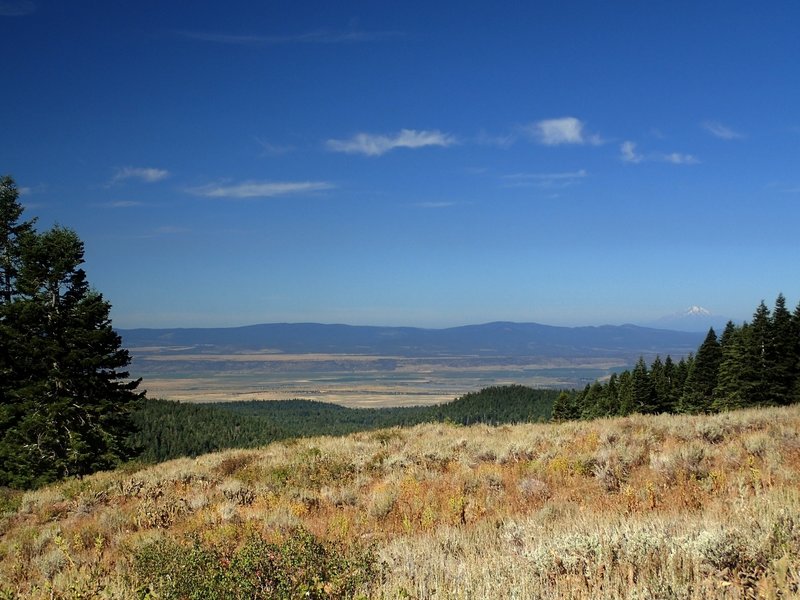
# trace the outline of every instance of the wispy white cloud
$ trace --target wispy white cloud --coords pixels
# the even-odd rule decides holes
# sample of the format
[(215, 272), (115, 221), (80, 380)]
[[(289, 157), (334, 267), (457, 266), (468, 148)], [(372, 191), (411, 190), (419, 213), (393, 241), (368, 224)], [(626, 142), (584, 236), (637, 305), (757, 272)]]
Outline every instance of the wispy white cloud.
[(702, 127), (711, 134), (716, 137), (721, 139), (728, 140), (742, 139), (746, 137), (745, 135), (730, 128), (716, 121), (706, 121), (702, 123)]
[(513, 179), (553, 180), (572, 180), (586, 177), (588, 174), (585, 169), (579, 169), (581, 170), (575, 171), (548, 173), (518, 173), (505, 176), (506, 178)]
[(643, 156), (637, 153), (636, 148), (636, 143), (629, 141), (624, 141), (620, 147), (622, 160), (625, 162), (638, 163), (645, 159)]
[(262, 149), (264, 155), (272, 155), (274, 156), (286, 154), (293, 151), (295, 147), (288, 145), (275, 144), (259, 137), (255, 137), (256, 141)]
[(186, 228), (177, 226), (167, 225), (158, 227), (152, 231), (154, 235), (168, 235), (184, 233), (190, 231)]
[(565, 188), (573, 185), (589, 175), (586, 170), (582, 169), (577, 171), (546, 173), (515, 173), (501, 177), (505, 182), (505, 187), (526, 187), (555, 188)]
[(418, 202), (413, 205), (419, 208), (430, 209), (445, 208), (454, 206), (458, 203), (451, 201), (430, 201), (428, 202)]
[(380, 156), (396, 148), (420, 148), (430, 146), (437, 146), (446, 147), (456, 143), (455, 137), (437, 130), (425, 131), (404, 129), (394, 136), (379, 135), (363, 133), (356, 134), (352, 138), (343, 140), (330, 139), (325, 143), (329, 150), (351, 154), (363, 154), (369, 156)]
[(327, 182), (266, 182), (249, 181), (231, 185), (221, 184), (212, 184), (188, 189), (187, 192), (195, 195), (214, 198), (232, 198), (236, 199), (253, 198), (266, 198), (301, 194), (334, 189), (334, 185)]
[(678, 153), (675, 152), (667, 154), (659, 155), (662, 160), (674, 164), (686, 165), (697, 164), (700, 162), (696, 157), (690, 154)]
[(151, 183), (160, 181), (168, 177), (169, 173), (167, 170), (155, 168), (144, 168), (127, 166), (127, 167), (118, 168), (112, 178), (110, 183), (113, 184), (130, 179), (136, 179), (144, 182)]
[(236, 45), (257, 46), (289, 44), (333, 44), (374, 42), (401, 36), (402, 32), (392, 31), (330, 30), (321, 30), (302, 33), (283, 35), (233, 34), (225, 33), (188, 31), (178, 31), (177, 34), (183, 37), (199, 41)]
[(773, 190), (782, 193), (792, 194), (796, 194), (800, 193), (800, 187), (797, 183), (793, 183), (782, 181), (774, 181), (768, 183), (765, 187), (770, 190)]
[(588, 133), (585, 129), (585, 124), (580, 120), (574, 117), (564, 117), (560, 118), (542, 120), (524, 127), (523, 129), (541, 143), (545, 145), (562, 145), (566, 144), (581, 145), (587, 144), (598, 145), (604, 143), (600, 135)]
[(514, 133), (509, 133), (498, 135), (490, 134), (482, 130), (474, 140), (474, 143), (487, 146), (493, 146), (504, 149), (510, 148), (511, 146), (515, 144), (519, 136), (518, 132)]
[(94, 206), (106, 208), (129, 208), (141, 206), (144, 204), (138, 201), (122, 200), (117, 200), (101, 203), (95, 204)]
[(40, 183), (34, 186), (23, 186), (16, 188), (20, 196), (28, 196), (42, 194), (48, 190), (48, 184)]
[(623, 162), (633, 163), (650, 162), (664, 162), (681, 165), (686, 165), (699, 164), (699, 159), (693, 155), (689, 154), (675, 152), (669, 153), (654, 153), (642, 154), (637, 151), (637, 144), (631, 141), (626, 141), (621, 144), (620, 149), (621, 154), (620, 157)]
[(31, 0), (4, 0), (0, 2), (0, 16), (25, 16), (33, 13), (36, 9), (36, 4)]

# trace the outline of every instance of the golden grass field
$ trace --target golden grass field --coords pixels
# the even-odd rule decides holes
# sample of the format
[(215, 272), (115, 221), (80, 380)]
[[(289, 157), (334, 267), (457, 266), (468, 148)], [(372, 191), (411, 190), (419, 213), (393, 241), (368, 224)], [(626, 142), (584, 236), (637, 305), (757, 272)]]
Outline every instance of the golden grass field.
[(462, 427), (436, 424), (274, 444), (257, 450), (230, 451), (139, 468), (130, 467), (56, 485), (8, 499), (0, 524), (0, 597), (43, 598), (131, 598), (143, 584), (133, 571), (132, 556), (145, 547), (193, 543), (233, 550), (253, 534), (267, 538), (299, 526), (323, 540), (374, 549), (384, 572), (360, 591), (367, 598), (635, 598), (639, 599), (798, 598), (800, 582), (800, 406), (701, 416), (642, 416), (560, 424)]

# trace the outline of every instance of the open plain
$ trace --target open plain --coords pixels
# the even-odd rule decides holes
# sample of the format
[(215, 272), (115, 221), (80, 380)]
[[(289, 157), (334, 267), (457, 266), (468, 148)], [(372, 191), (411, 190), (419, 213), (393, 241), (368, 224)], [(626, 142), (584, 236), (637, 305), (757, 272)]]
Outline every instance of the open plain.
[(354, 408), (386, 407), (436, 404), (449, 401), (466, 393), (494, 385), (519, 384), (534, 387), (579, 387), (627, 366), (623, 359), (604, 358), (596, 359), (462, 356), (417, 357), (322, 353), (292, 354), (268, 352), (192, 353), (173, 347), (146, 347), (130, 349), (134, 359), (131, 370), (132, 376), (144, 378), (142, 385), (150, 397), (189, 402), (304, 399), (331, 402)]

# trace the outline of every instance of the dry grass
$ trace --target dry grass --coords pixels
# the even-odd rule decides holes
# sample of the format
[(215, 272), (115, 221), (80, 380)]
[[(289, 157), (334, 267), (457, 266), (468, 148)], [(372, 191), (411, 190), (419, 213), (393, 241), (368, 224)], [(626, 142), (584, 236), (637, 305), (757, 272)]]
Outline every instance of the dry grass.
[(190, 537), (212, 547), (236, 547), (255, 533), (267, 539), (288, 527), (302, 526), (320, 539), (373, 547), (387, 568), (368, 595), (378, 598), (798, 598), (800, 593), (800, 407), (736, 412), (706, 417), (673, 416), (641, 417), (552, 425), (458, 427), (434, 425), (274, 444), (259, 450), (231, 451), (134, 470), (104, 473), (25, 494), (0, 517), (0, 597), (53, 598), (132, 597), (132, 558), (141, 547)]

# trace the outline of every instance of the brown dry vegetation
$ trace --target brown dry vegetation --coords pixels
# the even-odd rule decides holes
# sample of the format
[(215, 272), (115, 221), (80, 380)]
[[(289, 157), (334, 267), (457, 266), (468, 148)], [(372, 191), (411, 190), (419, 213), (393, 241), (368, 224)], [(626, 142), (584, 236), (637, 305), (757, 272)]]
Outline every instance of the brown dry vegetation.
[(440, 424), (274, 444), (259, 450), (231, 451), (73, 480), (15, 497), (5, 494), (0, 521), (0, 597), (51, 598), (92, 597), (125, 598), (143, 596), (146, 584), (133, 559), (145, 549), (192, 542), (203, 547), (233, 549), (255, 536), (271, 541), (298, 527), (342, 548), (372, 548), (384, 568), (361, 592), (370, 598), (797, 598), (800, 575), (800, 407), (740, 411), (712, 416), (643, 416), (554, 425), (455, 427)]

